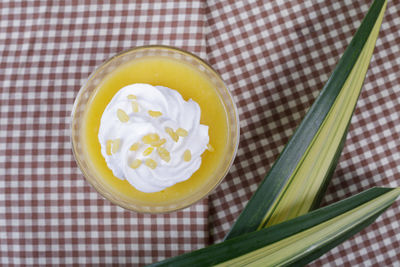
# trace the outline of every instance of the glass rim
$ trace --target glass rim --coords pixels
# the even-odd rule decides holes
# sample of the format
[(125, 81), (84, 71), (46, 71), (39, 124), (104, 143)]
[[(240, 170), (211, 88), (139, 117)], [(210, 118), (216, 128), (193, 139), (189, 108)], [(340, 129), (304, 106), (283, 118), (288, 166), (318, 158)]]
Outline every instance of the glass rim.
[[(162, 214), (169, 213), (181, 210), (191, 206), (195, 204), (208, 196), (213, 190), (217, 188), (229, 172), (229, 171), (232, 166), (237, 153), (240, 139), (240, 124), (238, 110), (233, 96), (220, 75), (210, 64), (198, 56), (192, 53), (176, 47), (165, 45), (146, 45), (144, 46), (139, 46), (124, 50), (101, 62), (91, 73), (81, 86), (75, 98), (71, 113), (69, 126), (70, 130), (70, 140), (72, 147), (73, 155), (76, 162), (86, 181), (104, 198), (114, 204), (130, 211), (145, 214)], [(145, 211), (136, 209), (124, 201), (120, 201), (107, 197), (103, 189), (91, 181), (92, 179), (88, 177), (81, 161), (77, 153), (73, 136), (74, 131), (73, 127), (75, 114), (79, 103), (81, 102), (81, 98), (84, 93), (87, 84), (102, 68), (112, 61), (119, 57), (132, 52), (143, 50), (147, 50), (149, 49), (154, 49), (169, 50), (183, 54), (194, 59), (214, 74), (223, 85), (224, 91), (229, 97), (235, 115), (234, 118), (236, 125), (229, 125), (229, 128), (233, 126), (235, 135), (230, 137), (235, 143), (234, 147), (229, 159), (229, 164), (226, 165), (222, 173), (218, 178), (218, 182), (208, 188), (208, 190), (198, 198), (186, 204), (182, 205), (177, 208), (166, 208), (165, 210), (155, 211)]]

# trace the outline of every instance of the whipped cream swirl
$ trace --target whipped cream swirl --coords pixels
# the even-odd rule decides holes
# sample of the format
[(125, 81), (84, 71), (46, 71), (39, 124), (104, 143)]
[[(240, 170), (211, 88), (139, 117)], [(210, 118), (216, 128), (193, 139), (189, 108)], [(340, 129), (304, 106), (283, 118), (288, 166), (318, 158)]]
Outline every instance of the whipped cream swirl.
[(101, 152), (113, 174), (122, 180), (127, 179), (130, 184), (142, 192), (158, 192), (179, 182), (187, 180), (201, 166), (201, 156), (206, 149), (209, 142), (208, 126), (200, 124), (201, 111), (199, 105), (191, 99), (186, 102), (177, 91), (161, 86), (154, 86), (147, 84), (133, 84), (120, 89), (115, 95), (107, 106), (102, 116), (98, 136), (101, 147)]

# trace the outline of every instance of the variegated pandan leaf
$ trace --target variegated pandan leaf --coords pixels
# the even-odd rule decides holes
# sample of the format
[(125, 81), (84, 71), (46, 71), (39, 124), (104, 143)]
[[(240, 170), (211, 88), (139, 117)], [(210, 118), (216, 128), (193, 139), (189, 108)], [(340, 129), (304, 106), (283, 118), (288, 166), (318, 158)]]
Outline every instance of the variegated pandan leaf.
[(354, 196), (282, 223), (233, 238), (217, 244), (156, 263), (150, 266), (191, 266), (226, 266), (230, 267), (237, 266), (301, 266), (312, 261), (332, 248), (363, 229), (370, 224), (393, 203), (400, 194), (400, 188), (395, 189), (389, 188), (372, 188)]
[(302, 122), (261, 184), (242, 212), (229, 233), (226, 239), (279, 223), (306, 213), (317, 207), (336, 165), (344, 144), (348, 127), (359, 96), (374, 48), (386, 6), (386, 1), (377, 0), (371, 5), (370, 9), (352, 40), (320, 94), (311, 107)]

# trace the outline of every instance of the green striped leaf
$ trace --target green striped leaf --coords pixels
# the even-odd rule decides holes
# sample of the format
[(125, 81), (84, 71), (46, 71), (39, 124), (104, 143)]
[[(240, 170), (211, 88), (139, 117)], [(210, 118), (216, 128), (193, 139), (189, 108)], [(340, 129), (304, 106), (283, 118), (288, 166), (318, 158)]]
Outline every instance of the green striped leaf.
[(273, 226), (250, 233), (245, 234), (205, 248), (162, 261), (151, 266), (226, 266), (262, 266), (303, 265), (317, 258), (344, 240), (358, 232), (371, 223), (394, 202), (400, 194), (400, 188), (393, 189), (389, 188), (373, 188), (356, 195), (323, 208), (318, 209), (307, 214)]
[(279, 223), (306, 213), (318, 205), (333, 172), (345, 141), (347, 131), (368, 67), (373, 51), (386, 6), (386, 0), (375, 0), (355, 35), (320, 94), (306, 115), (302, 122), (261, 184), (242, 212), (229, 233), (226, 239)]

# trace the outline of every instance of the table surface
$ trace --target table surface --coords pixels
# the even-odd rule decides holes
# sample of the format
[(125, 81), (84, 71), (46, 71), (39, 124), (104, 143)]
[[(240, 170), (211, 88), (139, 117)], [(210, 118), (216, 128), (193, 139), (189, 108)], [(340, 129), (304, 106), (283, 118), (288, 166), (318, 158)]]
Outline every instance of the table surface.
[[(94, 1), (75, 1), (62, 5), (56, 1), (0, 1), (0, 149), (0, 265), (109, 264), (113, 263), (142, 265), (203, 247), (222, 240), (323, 86), (368, 9), (372, 1), (326, 1), (322, 0), (290, 1), (156, 1), (152, 4), (142, 1), (127, 1), (110, 4)], [(222, 76), (235, 98), (240, 115), (241, 139), (237, 157), (226, 179), (208, 198), (184, 210), (164, 215), (143, 215), (127, 211), (103, 199), (84, 179), (73, 158), (69, 134), (70, 114), (75, 96), (88, 75), (102, 62), (122, 50), (149, 44), (172, 45), (189, 51), (208, 61)], [(376, 46), (343, 152), (322, 204), (326, 205), (374, 186), (400, 186), (400, 74), (399, 40), (400, 36), (400, 1), (389, 1)], [(373, 224), (310, 264), (315, 266), (400, 265), (400, 201), (398, 201)]]

